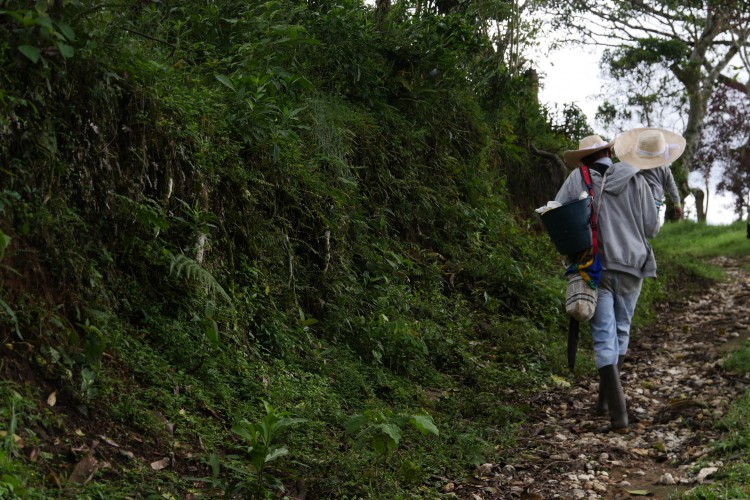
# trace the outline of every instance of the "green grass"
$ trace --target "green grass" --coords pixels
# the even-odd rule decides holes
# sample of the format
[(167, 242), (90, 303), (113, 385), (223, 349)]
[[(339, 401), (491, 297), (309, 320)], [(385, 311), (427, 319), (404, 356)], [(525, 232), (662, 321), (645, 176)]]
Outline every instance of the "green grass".
[(746, 223), (741, 221), (728, 225), (710, 225), (686, 221), (675, 224), (665, 224), (661, 229), (659, 234), (654, 240), (654, 247), (671, 255), (693, 256), (697, 258), (723, 256), (741, 257), (750, 255), (750, 243), (746, 237)]
[(656, 256), (659, 276), (658, 285), (647, 284), (645, 293), (652, 293), (654, 298), (661, 299), (665, 298), (666, 294), (699, 292), (709, 284), (723, 280), (722, 268), (711, 260), (718, 257), (744, 258), (750, 255), (750, 241), (746, 239), (745, 222), (739, 222), (729, 225), (714, 226), (690, 222), (681, 222), (676, 224), (665, 224), (658, 235), (651, 242)]
[(750, 341), (745, 340), (738, 349), (732, 352), (723, 360), (722, 365), (724, 369), (740, 374), (747, 374), (750, 370)]

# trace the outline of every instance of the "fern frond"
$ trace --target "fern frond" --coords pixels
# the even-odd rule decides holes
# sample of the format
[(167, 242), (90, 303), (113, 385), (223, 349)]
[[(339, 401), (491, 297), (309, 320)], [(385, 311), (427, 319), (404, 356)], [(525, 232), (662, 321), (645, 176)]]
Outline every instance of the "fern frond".
[(182, 254), (176, 255), (169, 254), (170, 264), (170, 275), (174, 275), (178, 278), (183, 276), (187, 279), (196, 281), (208, 291), (217, 293), (223, 298), (233, 307), (231, 298), (211, 273), (194, 260)]

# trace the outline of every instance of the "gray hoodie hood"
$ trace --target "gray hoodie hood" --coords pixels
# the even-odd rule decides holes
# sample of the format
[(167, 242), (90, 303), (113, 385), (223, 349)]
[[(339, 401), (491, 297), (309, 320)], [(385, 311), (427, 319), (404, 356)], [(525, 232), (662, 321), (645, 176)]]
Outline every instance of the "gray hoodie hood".
[(617, 163), (611, 167), (607, 172), (606, 178), (605, 189), (604, 187), (605, 194), (619, 195), (623, 192), (631, 179), (639, 172), (639, 170), (626, 163)]

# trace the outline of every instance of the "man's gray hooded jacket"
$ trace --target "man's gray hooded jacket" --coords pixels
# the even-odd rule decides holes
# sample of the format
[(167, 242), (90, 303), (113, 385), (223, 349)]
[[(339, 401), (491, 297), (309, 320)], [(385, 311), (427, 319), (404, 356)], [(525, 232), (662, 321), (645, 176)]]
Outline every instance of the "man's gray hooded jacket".
[[(656, 263), (652, 249), (647, 239), (656, 236), (659, 230), (659, 221), (651, 190), (643, 178), (637, 174), (639, 170), (623, 162), (610, 166), (605, 174), (604, 193), (601, 199), (601, 208), (597, 212), (597, 234), (599, 253), (604, 269), (624, 272), (641, 278), (656, 277)], [(587, 190), (580, 168), (570, 174), (559, 191), (555, 200), (562, 203), (579, 198), (580, 193)], [(594, 209), (598, 210), (603, 177), (593, 169), (589, 169), (595, 198)]]

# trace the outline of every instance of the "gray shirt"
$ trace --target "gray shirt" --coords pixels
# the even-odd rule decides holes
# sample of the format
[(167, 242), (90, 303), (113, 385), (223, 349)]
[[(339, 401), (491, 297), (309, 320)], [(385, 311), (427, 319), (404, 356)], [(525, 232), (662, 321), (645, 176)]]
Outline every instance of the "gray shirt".
[[(595, 197), (593, 205), (597, 213), (597, 236), (601, 261), (604, 269), (624, 272), (640, 278), (656, 277), (656, 263), (652, 249), (647, 239), (656, 236), (659, 230), (658, 214), (652, 193), (644, 178), (636, 173), (640, 171), (625, 163), (620, 162), (615, 164), (605, 172), (606, 179), (603, 196), (601, 192), (603, 176), (594, 169), (590, 169), (593, 190)], [(570, 174), (557, 194), (555, 200), (562, 203), (578, 198), (582, 190), (586, 189), (579, 167)], [(601, 197), (601, 208), (598, 207)]]
[(675, 206), (681, 206), (681, 201), (679, 191), (669, 166), (662, 166), (657, 168), (640, 170), (639, 173), (644, 178), (651, 189), (655, 200), (661, 202), (665, 200), (665, 190), (666, 190)]

